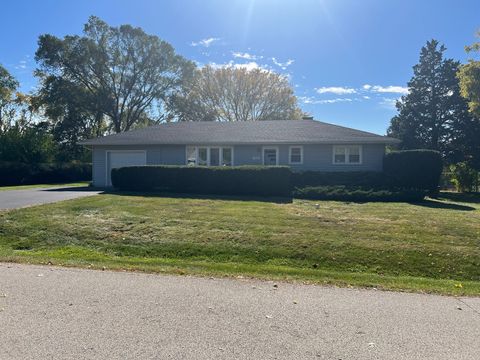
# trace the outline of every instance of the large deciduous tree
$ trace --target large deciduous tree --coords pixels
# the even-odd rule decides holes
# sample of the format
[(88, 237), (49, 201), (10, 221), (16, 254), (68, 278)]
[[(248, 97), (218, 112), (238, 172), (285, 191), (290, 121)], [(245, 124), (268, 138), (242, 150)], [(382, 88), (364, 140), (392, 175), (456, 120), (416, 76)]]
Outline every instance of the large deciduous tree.
[(441, 151), (444, 157), (453, 161), (458, 161), (471, 156), (473, 137), (479, 135), (477, 121), (469, 114), (466, 101), (460, 94), (460, 88), (456, 74), (460, 66), (459, 62), (444, 58), (445, 47), (434, 40), (430, 40), (421, 50), (419, 63), (413, 67), (414, 75), (408, 83), (409, 93), (401, 98), (397, 103), (398, 114), (392, 120), (387, 133), (402, 140), (401, 147), (405, 149), (420, 148), (426, 148)]
[(36, 73), (40, 77), (42, 85), (40, 101), (57, 120), (63, 120), (81, 128), (86, 125), (75, 112), (79, 111), (87, 116), (88, 120), (95, 131), (100, 127), (104, 117), (111, 129), (116, 132), (126, 131), (147, 118), (156, 118), (160, 115), (157, 110), (168, 97), (179, 88), (185, 77), (193, 71), (195, 65), (176, 53), (171, 45), (155, 36), (146, 34), (142, 29), (126, 25), (115, 27), (110, 26), (100, 19), (92, 15), (85, 26), (83, 36), (66, 36), (62, 39), (48, 34), (40, 36), (36, 57), (39, 67)]
[(220, 67), (205, 66), (197, 70), (191, 80), (183, 85), (182, 91), (171, 97), (167, 106), (172, 116), (181, 121), (242, 121), (288, 119), (299, 119), (303, 114), (297, 106), (297, 100), (286, 77), (276, 73), (258, 68), (249, 70), (245, 68), (232, 66)]
[[(468, 63), (461, 66), (458, 75), (460, 83), (461, 94), (467, 99), (471, 113), (478, 118), (480, 118), (480, 62), (473, 59), (470, 59)], [(465, 47), (467, 53), (476, 53), (480, 54), (480, 42), (475, 42), (474, 44)], [(480, 38), (480, 31), (478, 31), (476, 36)]]

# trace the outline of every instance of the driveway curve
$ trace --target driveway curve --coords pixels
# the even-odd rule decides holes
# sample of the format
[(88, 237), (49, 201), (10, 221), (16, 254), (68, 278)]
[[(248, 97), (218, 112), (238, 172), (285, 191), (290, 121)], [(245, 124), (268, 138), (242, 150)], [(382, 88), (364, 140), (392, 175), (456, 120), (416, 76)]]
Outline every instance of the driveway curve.
[(95, 191), (87, 187), (57, 187), (51, 188), (34, 188), (18, 190), (12, 190), (0, 191), (0, 210), (6, 210), (57, 202), (59, 201), (72, 199), (99, 194), (102, 191)]

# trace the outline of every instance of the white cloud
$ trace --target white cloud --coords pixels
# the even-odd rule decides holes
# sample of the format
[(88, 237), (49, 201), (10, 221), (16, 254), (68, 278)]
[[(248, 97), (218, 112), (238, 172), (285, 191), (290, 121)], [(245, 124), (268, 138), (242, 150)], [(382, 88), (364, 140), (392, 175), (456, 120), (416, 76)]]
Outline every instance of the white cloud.
[(299, 97), (300, 101), (305, 104), (331, 104), (341, 102), (351, 102), (354, 100), (350, 98), (345, 98), (325, 99), (316, 99), (312, 97), (306, 96), (302, 96), (304, 97)]
[(356, 90), (352, 88), (340, 87), (320, 87), (322, 88), (317, 88), (315, 89), (317, 93), (321, 94), (325, 94), (330, 93), (339, 95), (346, 94), (353, 94), (357, 92)]
[(220, 38), (211, 37), (209, 38), (201, 39), (200, 41), (196, 42), (191, 42), (191, 44), (189, 45), (196, 47), (196, 46), (209, 47), (214, 43), (220, 40)]
[(369, 90), (373, 87), (371, 86), (372, 85), (366, 84), (361, 87), (365, 90)]
[(367, 100), (370, 99), (370, 96), (363, 96), (363, 98)]
[(263, 65), (261, 65), (254, 61), (249, 62), (245, 63), (236, 63), (232, 61), (230, 61), (227, 63), (219, 64), (214, 62), (210, 62), (209, 65), (213, 68), (218, 68), (231, 67), (236, 69), (243, 68), (248, 69), (246, 70), (261, 69), (266, 71), (270, 71), (268, 68)]
[(28, 61), (29, 61), (28, 57), (25, 58), (28, 60), (21, 60), (13, 67), (17, 70), (23, 70), (27, 69), (28, 65)]
[(398, 99), (396, 98), (383, 98), (380, 102), (379, 104), (386, 108), (391, 109), (395, 109), (396, 107), (396, 103)]
[(244, 53), (240, 52), (236, 52), (232, 51), (232, 54), (234, 58), (241, 58), (247, 60), (254, 60), (261, 59), (264, 57), (251, 54), (246, 52)]
[(391, 93), (406, 94), (408, 93), (408, 89), (407, 87), (395, 86), (382, 86), (376, 85), (371, 87), (371, 91), (373, 92), (382, 93)]
[(253, 62), (243, 63), (236, 63), (232, 65), (235, 68), (244, 68), (250, 71), (251, 70), (261, 68), (263, 69), (263, 67), (256, 62), (251, 61)]
[(280, 62), (274, 57), (271, 58), (271, 59), (274, 64), (278, 66), (284, 70), (286, 70), (286, 68), (294, 63), (294, 60), (292, 59), (290, 59), (285, 62)]

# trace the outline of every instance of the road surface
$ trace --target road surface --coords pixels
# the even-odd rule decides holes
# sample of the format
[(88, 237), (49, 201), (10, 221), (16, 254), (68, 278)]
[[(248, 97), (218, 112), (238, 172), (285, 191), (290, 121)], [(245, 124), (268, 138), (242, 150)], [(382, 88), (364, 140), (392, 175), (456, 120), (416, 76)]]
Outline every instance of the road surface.
[(355, 360), (368, 359), (480, 359), (480, 298), (462, 298), (281, 283), (242, 279), (219, 279), (88, 270), (0, 263), (0, 359), (303, 359)]

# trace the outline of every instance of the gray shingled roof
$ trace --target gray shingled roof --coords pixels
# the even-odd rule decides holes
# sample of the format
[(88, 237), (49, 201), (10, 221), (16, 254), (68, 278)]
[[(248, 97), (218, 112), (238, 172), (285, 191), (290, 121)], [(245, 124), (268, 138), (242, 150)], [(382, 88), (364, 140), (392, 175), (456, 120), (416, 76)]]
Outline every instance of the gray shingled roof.
[(396, 139), (314, 120), (273, 120), (271, 121), (224, 122), (179, 122), (162, 124), (145, 128), (88, 140), (79, 143), (83, 145), (144, 145), (167, 144), (197, 144), (201, 145), (218, 144), (275, 144), (288, 143), (297, 144), (320, 143), (373, 143), (390, 144), (400, 142)]

